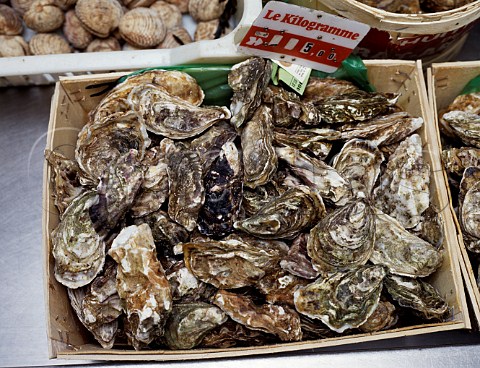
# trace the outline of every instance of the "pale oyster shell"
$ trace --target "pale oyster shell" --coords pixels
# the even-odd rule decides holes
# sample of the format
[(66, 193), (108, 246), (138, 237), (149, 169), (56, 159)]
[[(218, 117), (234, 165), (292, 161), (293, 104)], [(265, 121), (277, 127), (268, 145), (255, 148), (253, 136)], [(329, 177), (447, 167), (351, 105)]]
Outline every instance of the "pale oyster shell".
[(54, 0), (36, 0), (25, 13), (23, 17), (26, 26), (39, 33), (44, 33), (51, 32), (61, 27), (64, 21), (64, 13), (59, 7), (55, 6)]
[(119, 29), (121, 37), (134, 46), (146, 48), (157, 46), (165, 38), (166, 32), (166, 28), (164, 23), (155, 10), (147, 8), (135, 8), (124, 14), (119, 23)]
[(171, 289), (162, 267), (156, 256), (155, 245), (150, 228), (146, 223), (138, 226), (134, 225), (124, 228), (115, 239), (108, 253), (118, 264), (117, 275), (117, 285), (118, 293), (124, 304), (125, 311), (127, 315), (127, 335), (133, 346), (137, 350), (153, 341), (157, 337), (162, 335), (165, 322), (172, 309), (172, 300)]
[(6, 36), (0, 35), (0, 57), (8, 57), (25, 56), (29, 54), (29, 46), (22, 36)]
[(75, 7), (75, 12), (78, 18), (86, 29), (93, 34), (99, 37), (104, 38), (108, 37), (112, 31), (118, 27), (121, 18), (123, 14), (123, 10), (120, 4), (117, 0), (78, 0)]
[(182, 27), (177, 27), (179, 28), (168, 29), (166, 35), (164, 39), (156, 48), (163, 49), (168, 49), (178, 47), (193, 42), (192, 38), (186, 29)]
[(33, 35), (29, 42), (29, 49), (31, 54), (35, 55), (58, 54), (71, 53), (71, 48), (65, 38), (57, 34), (53, 33), (40, 33)]
[(302, 337), (302, 333), (300, 325), (300, 319), (297, 313), (292, 309), (286, 306), (280, 306), (269, 304), (264, 304), (257, 307), (249, 297), (236, 294), (223, 290), (219, 290), (215, 296), (213, 302), (235, 321), (244, 325), (248, 328), (265, 332), (276, 335), (283, 341), (299, 341)]
[(90, 43), (93, 39), (92, 34), (83, 27), (80, 21), (76, 15), (74, 10), (70, 10), (65, 13), (65, 21), (63, 25), (63, 32), (67, 40), (76, 48), (81, 49), (85, 49)]
[(101, 237), (96, 233), (89, 215), (89, 209), (97, 198), (97, 193), (89, 191), (79, 196), (72, 201), (63, 214), (62, 220), (57, 227), (52, 233), (51, 237), (52, 245), (52, 253), (55, 259), (55, 278), (62, 284), (70, 288), (76, 288), (84, 286), (90, 283), (102, 269), (105, 261), (105, 244)]
[(464, 170), (469, 167), (474, 166), (480, 166), (480, 148), (464, 147), (459, 148), (452, 148), (443, 150), (441, 155), (443, 163), (445, 168), (449, 173), (453, 173), (459, 175), (463, 175)]
[(460, 212), (459, 216), (462, 229), (465, 232), (469, 235), (476, 238), (480, 238), (480, 218), (479, 214), (480, 208), (480, 181), (477, 181), (466, 193), (462, 203)]
[(223, 0), (189, 0), (188, 9), (189, 13), (193, 18), (196, 22), (204, 21), (208, 21), (220, 18), (226, 7), (229, 1)]
[(156, 11), (168, 30), (171, 30), (182, 26), (183, 21), (182, 20), (182, 15), (178, 7), (165, 1), (157, 0), (150, 5), (150, 9), (152, 9)]
[(294, 295), (294, 300), (297, 311), (311, 318), (319, 319), (328, 326), (331, 330), (341, 333), (348, 329), (359, 327), (366, 322), (374, 312), (378, 305), (383, 284), (383, 280), (387, 273), (386, 268), (381, 266), (371, 266), (365, 265), (348, 272), (337, 272), (324, 279), (319, 279), (313, 283), (298, 289)]
[(381, 176), (379, 185), (374, 191), (375, 199), (377, 207), (397, 220), (407, 228), (414, 228), (421, 220), (421, 215), (430, 206), (430, 192), (429, 188), (430, 178), (430, 166), (423, 159), (423, 149), (421, 137), (418, 134), (414, 134), (402, 142), (391, 156), (390, 156), (385, 173)]
[(469, 112), (459, 111), (452, 111), (443, 115), (443, 120), (447, 122), (449, 126), (453, 131), (453, 132), (464, 144), (480, 148), (480, 115), (474, 114)]
[(103, 52), (120, 51), (121, 49), (120, 43), (118, 41), (115, 37), (109, 37), (105, 38), (96, 38), (91, 41), (88, 45), (85, 51), (88, 52)]
[(414, 277), (424, 277), (429, 275), (439, 268), (442, 263), (443, 257), (442, 252), (429, 243), (410, 233), (397, 221), (393, 218), (377, 210), (376, 216), (375, 247), (369, 260), (375, 264), (379, 264), (388, 266), (389, 272), (393, 274)]
[(23, 30), (22, 20), (14, 9), (4, 4), (0, 4), (0, 35), (4, 35), (11, 36), (20, 35)]

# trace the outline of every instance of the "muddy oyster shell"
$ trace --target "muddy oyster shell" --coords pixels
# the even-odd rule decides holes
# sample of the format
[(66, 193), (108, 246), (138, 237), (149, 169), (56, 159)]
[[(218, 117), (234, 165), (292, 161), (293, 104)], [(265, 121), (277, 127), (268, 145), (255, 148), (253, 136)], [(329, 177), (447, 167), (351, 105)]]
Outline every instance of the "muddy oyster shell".
[(299, 341), (302, 337), (302, 333), (300, 325), (300, 319), (297, 313), (292, 309), (286, 306), (280, 306), (267, 304), (256, 306), (249, 297), (236, 294), (223, 290), (219, 290), (214, 298), (214, 303), (219, 307), (233, 320), (244, 325), (250, 329), (266, 332), (277, 336), (283, 341)]
[(463, 175), (464, 170), (469, 167), (474, 166), (480, 166), (480, 148), (462, 147), (460, 148), (452, 148), (443, 150), (441, 155), (443, 163), (445, 168), (449, 173), (453, 173), (459, 175)]
[(308, 255), (311, 257), (314, 267), (327, 273), (334, 271), (344, 271), (365, 264), (372, 254), (375, 240), (375, 217), (373, 208), (363, 199), (359, 199), (336, 209), (321, 220), (310, 232), (307, 245)]
[(82, 193), (84, 190), (80, 183), (80, 170), (76, 162), (68, 159), (60, 153), (46, 149), (45, 152), (45, 157), (50, 165), (52, 172), (53, 193), (55, 204), (59, 212), (61, 216), (72, 200)]
[(303, 185), (299, 187), (290, 189), (261, 208), (256, 214), (249, 218), (235, 222), (234, 227), (242, 231), (260, 238), (268, 239), (293, 238), (302, 231), (311, 228), (321, 218), (325, 215), (325, 208), (322, 200), (312, 191)]
[(431, 274), (440, 267), (443, 258), (442, 253), (429, 243), (414, 235), (405, 230), (403, 226), (393, 218), (377, 210), (376, 216), (375, 245), (373, 253), (369, 259), (372, 263), (388, 266), (389, 272), (393, 274), (414, 277), (424, 277)]
[(0, 35), (4, 35), (11, 36), (20, 35), (23, 30), (22, 20), (14, 9), (4, 4), (0, 4)]
[(231, 121), (234, 126), (238, 128), (246, 121), (250, 120), (253, 115), (261, 103), (262, 96), (269, 82), (271, 75), (271, 62), (267, 60), (258, 57), (254, 57), (233, 66), (228, 76), (228, 83), (233, 91), (233, 96), (231, 102), (230, 109), (232, 113), (232, 117)]
[(111, 166), (112, 162), (116, 162), (119, 157), (129, 152), (130, 148), (138, 151), (138, 160), (142, 160), (146, 149), (151, 143), (144, 126), (136, 113), (130, 111), (125, 113), (115, 113), (94, 124), (90, 123), (84, 126), (78, 136), (75, 157), (80, 167), (87, 177), (96, 183), (106, 170)]
[(453, 131), (453, 132), (464, 144), (480, 148), (480, 116), (476, 114), (471, 113), (462, 111), (452, 111), (443, 115), (443, 120), (446, 121), (449, 126)]
[(158, 45), (165, 37), (166, 33), (166, 29), (165, 25), (155, 10), (146, 8), (135, 8), (125, 13), (122, 17), (118, 25), (121, 37), (134, 46), (146, 48)]
[(188, 11), (195, 21), (208, 21), (220, 18), (226, 7), (229, 1), (223, 0), (190, 0), (188, 6)]
[(120, 51), (121, 49), (120, 43), (118, 41), (115, 37), (107, 37), (109, 38), (99, 39), (95, 39), (87, 45), (86, 52), (101, 52)]
[(171, 315), (167, 321), (163, 338), (165, 342), (170, 349), (189, 349), (193, 348), (199, 344), (208, 332), (227, 321), (227, 315), (219, 308), (210, 304), (204, 303), (189, 303), (187, 304), (177, 304), (173, 306)]
[(192, 137), (201, 133), (216, 123), (222, 120), (227, 120), (232, 116), (226, 107), (198, 107), (180, 98), (168, 93), (162, 88), (158, 88), (153, 85), (143, 85), (133, 88), (128, 98), (133, 108), (141, 115), (148, 131), (173, 139), (183, 139)]
[(165, 1), (157, 0), (150, 5), (150, 9), (152, 9), (156, 11), (158, 15), (161, 19), (165, 26), (167, 30), (171, 30), (182, 26), (182, 15), (178, 7)]
[(8, 57), (25, 56), (29, 54), (29, 46), (22, 36), (4, 36), (0, 35), (0, 57)]
[(430, 166), (423, 159), (423, 150), (421, 137), (417, 134), (414, 134), (402, 142), (391, 156), (390, 156), (385, 173), (381, 176), (379, 185), (374, 191), (376, 204), (379, 209), (397, 219), (401, 224), (407, 228), (415, 227), (421, 220), (422, 213), (429, 207), (430, 195), (429, 185), (430, 181)]
[(368, 318), (366, 322), (358, 328), (363, 332), (374, 332), (388, 329), (394, 326), (398, 321), (398, 315), (395, 307), (391, 302), (381, 300), (372, 315)]
[(380, 167), (385, 158), (380, 150), (371, 143), (372, 142), (354, 139), (345, 144), (339, 154), (336, 155), (333, 161), (333, 168), (343, 177), (349, 181), (355, 194), (361, 192), (370, 197), (377, 179), (380, 173)]
[(68, 53), (72, 51), (66, 39), (58, 34), (52, 33), (40, 33), (33, 35), (29, 42), (29, 50), (32, 55), (61, 54)]
[(192, 38), (186, 29), (182, 27), (178, 27), (168, 30), (164, 39), (156, 48), (163, 49), (168, 49), (178, 47), (193, 42)]
[(253, 330), (231, 320), (229, 320), (216, 329), (207, 334), (200, 344), (201, 347), (212, 348), (227, 348), (235, 346), (255, 346), (264, 345), (275, 340), (275, 337), (257, 330)]
[(23, 17), (26, 26), (39, 33), (44, 33), (51, 32), (61, 27), (64, 21), (64, 13), (59, 7), (55, 6), (54, 0), (36, 0), (25, 13)]
[(241, 163), (241, 157), (234, 143), (228, 141), (223, 147), (217, 160), (212, 163), (210, 170), (204, 177), (205, 199), (203, 206), (199, 213), (198, 228), (202, 234), (216, 238), (222, 237), (233, 231), (233, 224), (236, 220), (240, 207), (242, 196), (242, 191), (243, 173)]
[(70, 288), (76, 288), (84, 286), (90, 283), (102, 269), (105, 261), (105, 244), (100, 236), (96, 233), (89, 215), (89, 209), (97, 198), (97, 193), (89, 191), (79, 196), (72, 201), (63, 214), (62, 220), (57, 227), (51, 234), (52, 248), (52, 253), (55, 259), (55, 278), (62, 284)]
[(247, 122), (241, 134), (241, 140), (243, 155), (242, 155), (244, 170), (244, 182), (246, 186), (253, 188), (266, 183), (270, 180), (276, 171), (277, 167), (278, 161), (273, 144), (272, 118), (270, 113), (270, 109), (265, 106), (260, 106), (255, 113), (250, 121)]
[(124, 228), (115, 239), (108, 253), (118, 264), (117, 277), (117, 285), (118, 293), (124, 304), (125, 311), (127, 315), (127, 337), (136, 350), (148, 344), (163, 333), (163, 328), (168, 315), (172, 309), (172, 299), (170, 286), (165, 276), (164, 271), (156, 256), (155, 246), (151, 231), (147, 223), (139, 226), (134, 225)]
[(243, 189), (242, 210), (245, 211), (245, 216), (249, 217), (255, 215), (260, 209), (266, 205), (276, 197), (280, 195), (278, 191), (275, 186), (270, 183), (264, 186), (260, 186), (254, 189), (249, 189), (248, 187), (244, 187)]
[(385, 280), (385, 285), (388, 292), (394, 300), (398, 302), (400, 306), (413, 309), (415, 313), (426, 319), (438, 319), (442, 320), (448, 315), (449, 311), (448, 305), (433, 286), (422, 280), (393, 275), (388, 275)]
[(281, 260), (280, 264), (281, 268), (287, 271), (291, 274), (305, 279), (314, 279), (318, 277), (320, 273), (313, 267), (311, 259), (308, 256), (307, 249), (307, 245), (309, 234), (302, 233), (295, 238), (290, 248), (286, 257)]
[(352, 196), (351, 186), (337, 171), (320, 160), (312, 157), (292, 147), (276, 147), (275, 150), (279, 158), (286, 161), (293, 173), (302, 180), (302, 182), (323, 198), (328, 200), (339, 206), (345, 205)]
[(111, 32), (117, 28), (120, 22), (120, 20), (123, 14), (123, 10), (120, 4), (117, 0), (78, 0), (75, 7), (75, 12), (82, 25), (91, 33), (101, 38), (105, 38), (109, 36)]
[(338, 128), (341, 133), (341, 138), (344, 140), (349, 140), (354, 138), (358, 138), (370, 141), (373, 145), (382, 146), (390, 145), (394, 143), (402, 141), (423, 125), (423, 119), (420, 117), (413, 118), (407, 112), (397, 112), (387, 115), (383, 115), (367, 121), (356, 124), (346, 124)]
[(65, 21), (63, 27), (63, 32), (67, 40), (76, 48), (80, 49), (84, 49), (90, 44), (93, 39), (92, 34), (83, 27), (80, 21), (76, 15), (74, 10), (70, 10), (65, 13)]
[(328, 77), (326, 78), (310, 77), (308, 81), (307, 85), (303, 94), (302, 101), (307, 102), (317, 103), (328, 97), (346, 94), (357, 91), (359, 89), (354, 84), (348, 81)]
[(290, 274), (283, 270), (278, 270), (273, 273), (267, 274), (257, 282), (256, 287), (258, 291), (265, 295), (266, 303), (275, 304), (287, 305), (294, 308), (294, 293), (300, 286), (304, 286), (309, 283), (309, 281)]
[(294, 294), (296, 310), (300, 313), (315, 319), (319, 319), (332, 330), (341, 333), (348, 329), (359, 327), (366, 322), (378, 306), (384, 279), (387, 273), (387, 268), (380, 266), (363, 266), (348, 272), (337, 272), (324, 279), (319, 279), (313, 283), (299, 289)]
[(236, 236), (232, 236), (220, 241), (209, 241), (185, 243), (183, 247), (185, 264), (190, 271), (200, 280), (211, 284), (218, 288), (230, 289), (253, 285), (268, 272), (277, 267), (281, 259), (287, 254), (288, 248), (285, 243), (278, 241), (264, 241), (253, 238)]

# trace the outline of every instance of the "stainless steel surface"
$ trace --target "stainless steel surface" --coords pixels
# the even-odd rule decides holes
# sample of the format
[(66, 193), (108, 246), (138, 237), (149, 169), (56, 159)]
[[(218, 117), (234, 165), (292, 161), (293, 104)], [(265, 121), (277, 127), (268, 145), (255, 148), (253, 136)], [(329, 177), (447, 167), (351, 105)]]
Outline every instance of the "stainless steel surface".
[[(0, 88), (0, 187), (2, 191), (0, 211), (0, 321), (0, 366), (41, 366), (83, 364), (88, 362), (72, 361), (48, 361), (42, 276), (43, 266), (41, 235), (41, 210), (43, 154), (53, 87), (17, 88)], [(480, 367), (480, 334), (466, 331), (451, 332), (331, 348), (306, 351), (299, 353), (214, 361), (163, 363), (162, 367), (216, 367), (273, 366), (279, 368), (296, 366), (353, 367)], [(458, 60), (471, 60), (480, 59), (480, 27), (476, 26)], [(150, 366), (155, 363), (136, 364), (131, 362), (130, 366)]]

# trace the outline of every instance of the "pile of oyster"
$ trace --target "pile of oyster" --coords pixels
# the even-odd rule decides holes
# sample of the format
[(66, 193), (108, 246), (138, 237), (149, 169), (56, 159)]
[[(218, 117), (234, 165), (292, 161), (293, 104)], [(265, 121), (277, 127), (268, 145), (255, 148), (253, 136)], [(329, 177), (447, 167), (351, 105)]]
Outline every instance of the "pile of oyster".
[[(477, 203), (480, 199), (480, 93), (470, 93), (457, 96), (442, 115), (440, 122), (443, 144), (442, 159), (447, 172), (454, 205), (462, 232), (464, 243), (470, 254), (470, 259), (476, 269), (480, 264), (480, 219), (478, 215), (479, 208)], [(480, 286), (480, 278), (477, 282)]]
[(449, 11), (474, 2), (476, 0), (399, 0), (356, 0), (367, 5), (390, 12), (405, 14), (414, 14), (436, 12)]
[[(150, 48), (172, 48), (196, 41), (218, 38), (230, 32), (229, 19), (235, 11), (237, 0), (77, 0), (10, 0), (10, 5), (0, 3), (0, 57), (9, 57), (30, 55), (59, 54), (82, 51), (90, 52), (128, 50), (136, 50)], [(189, 14), (196, 23), (195, 33), (190, 34), (183, 24), (183, 14)], [(26, 32), (27, 29), (36, 33), (26, 42), (32, 32)], [(62, 29), (62, 35), (57, 31)]]
[(311, 78), (303, 98), (280, 86), (270, 85), (271, 61), (254, 57), (232, 67), (227, 81), (234, 92), (230, 107), (201, 105), (205, 94), (191, 75), (176, 71), (150, 71), (130, 77), (110, 91), (89, 115), (89, 120), (78, 135), (74, 161), (54, 151), (45, 152), (51, 167), (54, 199), (62, 220), (50, 236), (57, 280), (68, 288), (68, 295), (79, 319), (105, 349), (127, 343), (136, 348), (177, 348), (246, 346), (322, 338), (361, 332), (371, 332), (418, 323), (424, 320), (442, 321), (450, 316), (449, 306), (426, 280), (442, 263), (442, 222), (429, 200), (430, 167), (423, 159), (421, 138), (416, 132), (424, 121), (398, 109), (395, 95), (363, 92), (350, 82), (328, 78)]

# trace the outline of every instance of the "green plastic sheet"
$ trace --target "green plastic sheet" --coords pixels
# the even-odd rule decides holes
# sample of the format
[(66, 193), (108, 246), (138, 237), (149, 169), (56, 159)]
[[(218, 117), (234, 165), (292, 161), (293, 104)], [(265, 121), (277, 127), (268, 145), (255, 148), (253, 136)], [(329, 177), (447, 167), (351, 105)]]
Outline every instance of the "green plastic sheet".
[(480, 92), (480, 75), (478, 75), (478, 76), (472, 79), (464, 88), (460, 94), (465, 94), (476, 93)]

